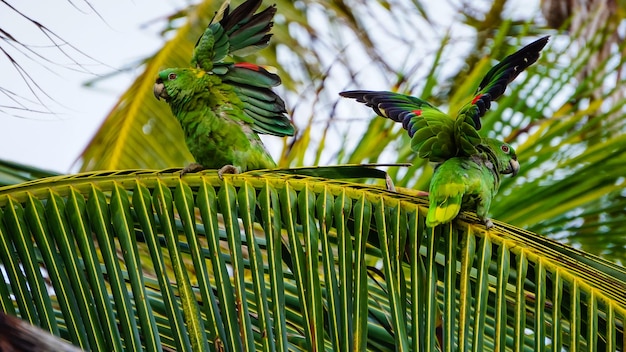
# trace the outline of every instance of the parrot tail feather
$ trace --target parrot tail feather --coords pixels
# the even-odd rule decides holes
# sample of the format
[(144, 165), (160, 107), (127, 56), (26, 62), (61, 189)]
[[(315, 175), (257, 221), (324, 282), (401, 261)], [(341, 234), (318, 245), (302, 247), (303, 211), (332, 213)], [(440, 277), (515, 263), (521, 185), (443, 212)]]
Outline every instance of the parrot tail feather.
[(464, 184), (451, 183), (443, 185), (436, 191), (431, 189), (429, 210), (427, 215), (426, 224), (430, 227), (449, 222), (456, 218), (461, 209), (462, 200), (465, 189)]
[(459, 213), (461, 208), (461, 204), (460, 203), (456, 204), (449, 204), (442, 206), (437, 206), (429, 208), (426, 221), (427, 226), (432, 227), (440, 224), (447, 223), (453, 220)]

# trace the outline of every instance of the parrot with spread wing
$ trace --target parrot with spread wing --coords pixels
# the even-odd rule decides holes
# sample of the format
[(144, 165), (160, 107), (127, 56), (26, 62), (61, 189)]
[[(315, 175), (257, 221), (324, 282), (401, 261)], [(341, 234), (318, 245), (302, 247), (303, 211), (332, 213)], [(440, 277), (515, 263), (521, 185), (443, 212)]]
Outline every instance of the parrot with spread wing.
[(456, 118), (444, 113), (424, 100), (411, 96), (391, 92), (358, 90), (341, 92), (341, 96), (354, 99), (369, 106), (379, 115), (401, 123), (411, 138), (411, 147), (419, 156), (436, 164), (429, 190), (429, 207), (426, 224), (431, 227), (452, 221), (463, 210), (475, 210), (478, 216), (488, 229), (494, 225), (487, 216), (493, 198), (499, 188), (501, 175), (509, 174), (515, 176), (519, 170), (519, 165), (515, 151), (509, 144), (495, 139), (481, 137), (477, 131), (481, 129), (481, 118), (490, 107), (491, 103), (503, 94), (507, 86), (511, 82), (524, 70), (538, 60), (541, 51), (550, 39), (546, 36), (524, 47), (506, 58), (489, 70), (481, 82), (473, 99), (460, 110)]
[(192, 55), (191, 68), (170, 68), (159, 72), (154, 87), (154, 94), (157, 99), (163, 98), (169, 105), (172, 112), (182, 126), (187, 146), (196, 161), (183, 169), (182, 173), (193, 172), (206, 168), (217, 169), (220, 179), (224, 173), (238, 173), (250, 170), (276, 167), (276, 164), (263, 145), (258, 133), (280, 136), (293, 136), (296, 129), (287, 116), (285, 103), (271, 88), (281, 83), (280, 77), (255, 64), (234, 62), (232, 55), (246, 55), (263, 48), (269, 44), (276, 7), (271, 6), (255, 14), (262, 0), (248, 0), (231, 12), (227, 1), (222, 8), (222, 18), (218, 21), (212, 21), (197, 42)]

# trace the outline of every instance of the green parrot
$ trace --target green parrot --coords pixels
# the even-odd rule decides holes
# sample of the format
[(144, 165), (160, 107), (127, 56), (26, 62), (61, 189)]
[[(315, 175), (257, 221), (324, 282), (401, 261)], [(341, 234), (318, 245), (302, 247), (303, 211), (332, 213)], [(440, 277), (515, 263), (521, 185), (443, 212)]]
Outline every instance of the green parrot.
[(192, 55), (191, 68), (169, 68), (159, 72), (154, 88), (154, 93), (157, 99), (163, 98), (169, 105), (173, 114), (181, 124), (185, 137), (186, 144), (196, 161), (183, 169), (182, 173), (193, 172), (206, 168), (219, 170), (220, 179), (224, 173), (238, 173), (250, 170), (276, 167), (276, 164), (263, 145), (258, 133), (280, 136), (292, 136), (296, 130), (286, 114), (285, 102), (271, 89), (281, 83), (280, 77), (253, 63), (234, 63), (232, 55), (245, 55), (266, 47), (269, 43), (276, 7), (271, 6), (256, 14), (262, 0), (248, 0), (230, 13), (228, 2), (224, 4), (222, 19), (211, 23), (197, 42)]
[(515, 150), (508, 144), (493, 138), (482, 138), (477, 132), (481, 127), (480, 119), (490, 107), (491, 103), (503, 94), (507, 86), (511, 82), (524, 70), (536, 61), (550, 38), (546, 36), (526, 46), (506, 58), (489, 70), (481, 82), (473, 99), (461, 109), (455, 118), (449, 116), (427, 102), (418, 98), (391, 92), (362, 90), (341, 92), (341, 96), (354, 99), (369, 106), (379, 115), (402, 123), (411, 138), (411, 147), (419, 156), (437, 164), (429, 188), (429, 210), (427, 215), (426, 224), (431, 227), (452, 221), (463, 210), (475, 210), (478, 216), (488, 229), (494, 225), (487, 216), (493, 198), (499, 188), (501, 175), (507, 174), (516, 175), (520, 169)]

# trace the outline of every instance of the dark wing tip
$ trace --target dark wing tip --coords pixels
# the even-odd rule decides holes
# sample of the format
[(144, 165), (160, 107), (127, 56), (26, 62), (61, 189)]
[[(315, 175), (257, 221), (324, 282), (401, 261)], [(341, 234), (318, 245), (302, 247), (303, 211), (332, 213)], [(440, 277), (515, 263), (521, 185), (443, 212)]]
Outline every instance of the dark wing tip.
[(250, 17), (260, 6), (263, 0), (248, 0), (234, 9), (232, 13), (229, 13), (229, 6), (226, 7), (223, 17), (220, 21), (220, 23), (225, 30), (227, 31), (233, 26), (247, 17)]
[(356, 98), (361, 97), (371, 91), (359, 90), (353, 90), (351, 91), (344, 91), (339, 93), (340, 96), (348, 98)]
[[(346, 98), (355, 99), (357, 102), (366, 104), (366, 106), (371, 107), (375, 107), (375, 103), (373, 100), (376, 98), (377, 94), (382, 92), (362, 90), (353, 90), (351, 91), (344, 91), (339, 93), (340, 96)], [(375, 111), (378, 113), (380, 111)]]
[[(511, 82), (523, 71), (539, 59), (541, 50), (545, 47), (549, 40), (549, 36), (545, 36), (525, 46), (514, 53), (506, 57), (502, 60), (487, 73), (479, 85), (479, 91), (495, 81), (499, 83), (503, 80), (506, 85)], [(493, 99), (497, 99), (500, 95), (492, 93)]]
[(526, 46), (529, 47), (536, 46), (538, 47), (534, 50), (540, 51), (546, 46), (549, 41), (550, 36), (548, 35), (539, 39), (534, 42), (533, 42)]

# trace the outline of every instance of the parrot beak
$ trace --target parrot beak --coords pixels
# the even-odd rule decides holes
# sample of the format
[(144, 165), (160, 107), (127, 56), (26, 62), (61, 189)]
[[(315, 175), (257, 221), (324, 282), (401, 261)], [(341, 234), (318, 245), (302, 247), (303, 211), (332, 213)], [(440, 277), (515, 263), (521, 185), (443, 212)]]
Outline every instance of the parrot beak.
[(161, 97), (162, 98), (166, 101), (168, 101), (170, 97), (169, 96), (161, 79), (159, 77), (156, 82), (153, 88), (153, 92), (158, 101)]
[(511, 161), (509, 163), (510, 168), (508, 170), (512, 177), (516, 176), (518, 174), (520, 167), (520, 165), (517, 159), (511, 159)]

